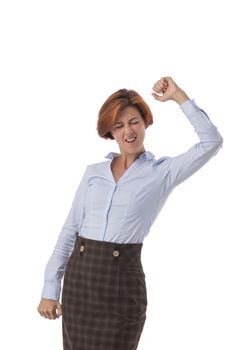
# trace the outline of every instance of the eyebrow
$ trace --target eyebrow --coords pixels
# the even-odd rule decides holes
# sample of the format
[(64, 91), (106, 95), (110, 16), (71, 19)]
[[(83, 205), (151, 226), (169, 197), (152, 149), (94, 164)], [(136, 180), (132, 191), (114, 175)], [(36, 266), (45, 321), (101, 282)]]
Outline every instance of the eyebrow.
[[(134, 117), (129, 120), (130, 121), (134, 119), (137, 119), (139, 117)], [(114, 123), (116, 124), (121, 123), (119, 124), (124, 123), (119, 121)]]

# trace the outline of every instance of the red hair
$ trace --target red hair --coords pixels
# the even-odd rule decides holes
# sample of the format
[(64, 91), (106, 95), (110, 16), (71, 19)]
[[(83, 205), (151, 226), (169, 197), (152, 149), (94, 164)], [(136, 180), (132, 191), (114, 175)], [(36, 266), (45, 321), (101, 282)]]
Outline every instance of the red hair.
[(138, 93), (134, 90), (120, 89), (108, 97), (100, 109), (98, 114), (97, 129), (99, 136), (105, 139), (114, 139), (110, 131), (113, 127), (114, 124), (117, 119), (118, 115), (123, 111), (123, 109), (129, 106), (136, 108), (139, 112), (144, 120), (146, 128), (153, 123), (153, 116), (151, 111), (148, 105)]

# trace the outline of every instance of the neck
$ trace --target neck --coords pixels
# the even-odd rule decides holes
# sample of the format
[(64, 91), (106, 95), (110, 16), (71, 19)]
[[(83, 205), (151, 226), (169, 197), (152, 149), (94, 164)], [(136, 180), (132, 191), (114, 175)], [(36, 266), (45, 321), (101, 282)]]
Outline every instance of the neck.
[(129, 154), (121, 153), (121, 154), (117, 159), (118, 164), (125, 170), (128, 169), (128, 168), (141, 154), (145, 152), (145, 149), (142, 150), (133, 154)]

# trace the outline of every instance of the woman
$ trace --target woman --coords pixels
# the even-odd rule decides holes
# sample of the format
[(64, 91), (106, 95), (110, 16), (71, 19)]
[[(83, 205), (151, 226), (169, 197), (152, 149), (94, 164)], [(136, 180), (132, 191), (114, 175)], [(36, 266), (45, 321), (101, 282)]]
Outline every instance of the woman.
[[(56, 319), (62, 315), (63, 345), (65, 350), (91, 350), (95, 349), (132, 350), (137, 348), (146, 317), (147, 299), (145, 276), (141, 262), (141, 251), (144, 239), (172, 190), (198, 170), (219, 151), (223, 143), (222, 137), (205, 112), (198, 107), (174, 81), (171, 77), (163, 77), (154, 84), (152, 96), (158, 101), (172, 100), (177, 102), (199, 136), (200, 142), (195, 144), (184, 153), (174, 157), (161, 157), (157, 161), (152, 153), (144, 148), (145, 129), (153, 123), (153, 117), (149, 107), (137, 92), (123, 89), (116, 92), (107, 99), (99, 111), (97, 126), (99, 136), (108, 139), (116, 139), (121, 154), (110, 152), (106, 157), (108, 161), (88, 165), (78, 188), (71, 208), (58, 239), (53, 253), (47, 264), (45, 272), (45, 281), (41, 301), (38, 307), (39, 313), (47, 319)], [(59, 303), (62, 278), (65, 270), (62, 295), (62, 304)]]

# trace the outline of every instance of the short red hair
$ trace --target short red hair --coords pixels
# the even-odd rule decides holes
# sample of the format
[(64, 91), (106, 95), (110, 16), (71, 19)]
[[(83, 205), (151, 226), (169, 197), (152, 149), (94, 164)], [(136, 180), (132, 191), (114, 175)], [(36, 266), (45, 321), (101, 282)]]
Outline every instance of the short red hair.
[(151, 111), (148, 105), (140, 95), (134, 90), (120, 89), (108, 97), (100, 109), (98, 114), (97, 129), (99, 136), (105, 139), (114, 139), (110, 131), (113, 127), (114, 124), (117, 119), (118, 115), (123, 111), (123, 109), (129, 106), (136, 108), (139, 112), (144, 120), (146, 128), (153, 123), (153, 116)]

